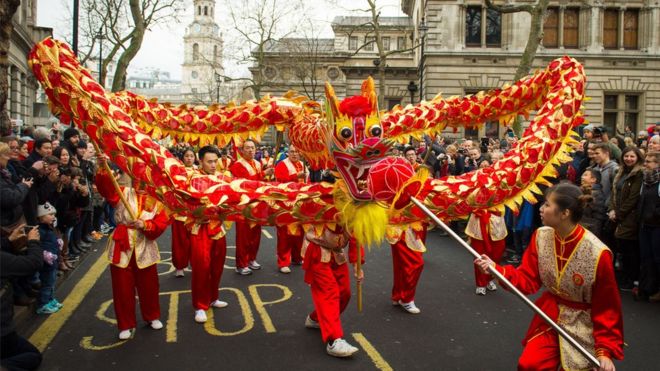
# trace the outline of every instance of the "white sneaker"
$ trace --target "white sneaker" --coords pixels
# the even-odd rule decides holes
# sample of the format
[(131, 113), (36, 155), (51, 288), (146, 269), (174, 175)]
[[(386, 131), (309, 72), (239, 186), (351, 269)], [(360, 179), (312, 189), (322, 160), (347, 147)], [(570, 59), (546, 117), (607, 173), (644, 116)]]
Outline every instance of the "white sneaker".
[(236, 273), (240, 274), (241, 275), (250, 275), (252, 274), (252, 270), (250, 268), (246, 267), (242, 268), (236, 268)]
[(120, 340), (127, 340), (133, 337), (134, 329), (128, 329), (120, 332), (118, 336)]
[(207, 321), (207, 317), (205, 311), (200, 309), (195, 311), (195, 316), (194, 318), (197, 323), (203, 323)]
[(486, 289), (489, 291), (496, 291), (497, 289), (497, 287), (494, 280), (492, 280), (487, 284)]
[(305, 327), (307, 328), (316, 329), (320, 329), (320, 326), (318, 322), (313, 320), (309, 315), (306, 318), (305, 323)]
[(278, 270), (282, 273), (286, 274), (291, 273), (291, 269), (289, 267), (285, 266), (286, 267), (282, 267)]
[(184, 270), (180, 269), (177, 269), (175, 273), (175, 277), (184, 277)]
[(212, 307), (217, 308), (223, 308), (228, 306), (228, 303), (223, 301), (217, 300), (216, 300), (210, 304)]
[(253, 270), (257, 270), (261, 269), (261, 265), (255, 260), (249, 262), (248, 267)]
[(476, 295), (485, 296), (486, 294), (486, 287), (477, 287), (475, 291)]
[(159, 320), (154, 320), (150, 322), (150, 327), (155, 330), (159, 330), (163, 328), (163, 325), (161, 321)]
[(418, 314), (422, 311), (415, 305), (414, 301), (408, 302), (410, 303), (405, 303), (401, 301), (399, 301), (399, 303), (403, 308), (405, 310), (409, 313), (414, 314)]
[(359, 349), (351, 345), (341, 338), (339, 338), (328, 344), (326, 348), (327, 353), (332, 356), (342, 358), (352, 356)]

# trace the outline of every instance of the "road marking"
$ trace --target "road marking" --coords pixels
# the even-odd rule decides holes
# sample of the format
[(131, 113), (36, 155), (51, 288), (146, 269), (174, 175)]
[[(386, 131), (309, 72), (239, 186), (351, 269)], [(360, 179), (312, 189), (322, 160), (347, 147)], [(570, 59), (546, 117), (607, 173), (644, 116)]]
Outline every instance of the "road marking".
[(170, 300), (168, 312), (168, 316), (166, 328), (166, 342), (177, 342), (177, 331), (178, 311), (179, 297), (179, 293), (175, 293), (171, 295)]
[(392, 367), (387, 363), (380, 354), (366, 338), (360, 333), (353, 333), (352, 335), (354, 338), (361, 346), (372, 360), (377, 369), (385, 371), (393, 371)]
[(222, 287), (219, 291), (230, 291), (235, 293), (238, 299), (239, 305), (240, 305), (245, 324), (243, 328), (234, 332), (224, 332), (215, 328), (214, 311), (211, 309), (207, 311), (207, 320), (204, 324), (204, 328), (209, 335), (220, 336), (232, 336), (241, 334), (250, 331), (254, 326), (254, 318), (247, 297), (239, 289), (227, 287)]
[(269, 239), (273, 239), (273, 237), (267, 230), (262, 228), (262, 232), (265, 236), (266, 237)]
[(75, 311), (90, 290), (95, 284), (108, 265), (106, 258), (106, 254), (101, 254), (98, 259), (75, 286), (63, 302), (64, 306), (61, 310), (49, 316), (30, 337), (29, 341), (42, 352), (43, 352)]
[[(276, 330), (268, 313), (265, 308), (265, 305), (271, 305), (285, 301), (291, 298), (292, 294), (291, 290), (288, 287), (277, 284), (253, 284), (255, 285), (250, 285), (248, 289), (257, 311), (261, 318), (265, 329), (267, 333), (275, 333)], [(258, 290), (261, 287), (272, 287), (280, 289), (283, 293), (283, 297), (272, 301), (264, 302), (259, 295)]]

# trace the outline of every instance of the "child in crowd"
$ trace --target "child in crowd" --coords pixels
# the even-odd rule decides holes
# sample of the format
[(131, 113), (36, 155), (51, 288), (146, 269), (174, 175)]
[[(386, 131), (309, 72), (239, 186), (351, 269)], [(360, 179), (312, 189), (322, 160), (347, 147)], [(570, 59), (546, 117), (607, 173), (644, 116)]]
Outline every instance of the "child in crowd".
[(602, 192), (601, 179), (601, 174), (598, 170), (590, 168), (585, 170), (581, 178), (581, 186), (582, 192), (586, 195), (591, 195), (592, 199), (586, 203), (582, 219), (580, 224), (600, 238), (603, 226), (607, 219), (607, 207), (605, 203), (605, 199)]
[(43, 250), (44, 263), (39, 273), (41, 284), (39, 296), (37, 314), (51, 314), (60, 310), (62, 306), (54, 297), (54, 290), (57, 273), (57, 265), (58, 255), (63, 243), (58, 237), (55, 232), (56, 220), (56, 210), (50, 203), (46, 203), (38, 206), (37, 211), (37, 215), (39, 226), (40, 243)]

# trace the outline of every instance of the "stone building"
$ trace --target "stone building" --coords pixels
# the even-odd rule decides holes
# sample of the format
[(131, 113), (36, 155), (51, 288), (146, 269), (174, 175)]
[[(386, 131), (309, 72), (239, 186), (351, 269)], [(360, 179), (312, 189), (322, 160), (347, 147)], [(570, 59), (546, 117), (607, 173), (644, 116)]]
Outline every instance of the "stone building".
[(223, 41), (219, 28), (214, 19), (215, 11), (215, 0), (193, 0), (194, 19), (186, 29), (184, 39), (184, 59), (182, 71), (181, 93), (201, 102), (214, 101), (217, 86), (223, 81), (221, 77), (224, 73), (222, 62)]
[(22, 1), (12, 19), (13, 27), (9, 48), (8, 59), (8, 78), (9, 86), (7, 108), (9, 116), (17, 130), (23, 126), (46, 126), (50, 116), (43, 94), (38, 94), (39, 86), (27, 64), (27, 56), (36, 42), (52, 35), (52, 28), (38, 27), (36, 18), (37, 0)]
[[(567, 54), (584, 64), (588, 79), (586, 94), (592, 99), (586, 103), (585, 112), (590, 123), (622, 131), (627, 124), (637, 131), (660, 121), (660, 6), (660, 0), (595, 0), (573, 1), (551, 1), (544, 22), (544, 36), (532, 69), (542, 69), (553, 59)], [(410, 103), (407, 86), (417, 85), (418, 89), (413, 100), (430, 99), (440, 92), (445, 96), (464, 95), (499, 87), (512, 80), (528, 38), (531, 16), (527, 13), (502, 14), (485, 8), (482, 0), (401, 0), (401, 8), (407, 17), (382, 18), (382, 23), (390, 27), (388, 44), (392, 49), (395, 40), (414, 47), (413, 51), (390, 57), (387, 62), (386, 97), (389, 106), (397, 102)], [(359, 89), (359, 83), (369, 74), (376, 74), (373, 62), (378, 56), (375, 51), (356, 48), (373, 35), (366, 29), (355, 26), (365, 23), (361, 17), (339, 17), (333, 22), (334, 40), (332, 48), (323, 55), (319, 66), (320, 76), (332, 82), (340, 96), (355, 94)], [(504, 129), (492, 122), (477, 130), (460, 131), (457, 135), (474, 138), (501, 136)], [(277, 70), (277, 64), (297, 59), (275, 47), (269, 50), (265, 63)], [(263, 78), (277, 80), (278, 72), (265, 74)], [(281, 85), (269, 89), (277, 95), (285, 89)], [(534, 3), (534, 0), (515, 0), (507, 3)]]

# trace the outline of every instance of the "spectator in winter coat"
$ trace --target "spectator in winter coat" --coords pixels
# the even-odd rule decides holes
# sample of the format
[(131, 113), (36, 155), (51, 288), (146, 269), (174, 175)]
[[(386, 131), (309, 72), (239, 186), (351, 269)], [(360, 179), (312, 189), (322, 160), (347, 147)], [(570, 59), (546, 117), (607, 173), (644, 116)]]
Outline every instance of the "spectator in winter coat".
[(603, 225), (607, 219), (607, 206), (602, 191), (601, 180), (601, 176), (600, 172), (594, 169), (587, 169), (583, 174), (581, 180), (581, 189), (585, 195), (591, 195), (592, 199), (585, 207), (583, 216), (580, 223), (584, 227), (600, 238)]
[(645, 159), (645, 169), (638, 207), (639, 222), (641, 226), (640, 231), (640, 254), (641, 268), (638, 297), (644, 297), (648, 296), (649, 301), (654, 302), (660, 302), (660, 151), (649, 152)]
[(0, 223), (3, 227), (18, 223), (23, 217), (23, 212), (22, 205), (33, 183), (32, 180), (24, 180), (17, 184), (14, 183), (9, 172), (7, 171), (7, 167), (10, 157), (10, 147), (5, 143), (0, 143), (0, 207), (2, 211), (0, 214)]
[(612, 182), (614, 177), (619, 169), (618, 164), (610, 158), (611, 153), (609, 145), (605, 143), (597, 143), (589, 147), (594, 149), (593, 156), (593, 160), (595, 164), (594, 169), (598, 170), (601, 174), (601, 183), (603, 191), (603, 195), (605, 198), (606, 202), (609, 206), (612, 190)]
[[(0, 342), (0, 363), (2, 369), (13, 370), (34, 370), (39, 367), (42, 357), (38, 349), (22, 337), (17, 334), (14, 321), (14, 304), (12, 288), (10, 280), (32, 275), (41, 268), (43, 261), (43, 251), (40, 246), (40, 236), (37, 228), (32, 228), (26, 235), (25, 230), (25, 224), (21, 224), (8, 238), (2, 238), (2, 249), (0, 253), (0, 276), (2, 281), (0, 291), (0, 315), (1, 319), (0, 328), (1, 337)], [(13, 240), (27, 238), (27, 248), (24, 254), (17, 255), (7, 252), (6, 244), (10, 244)]]

